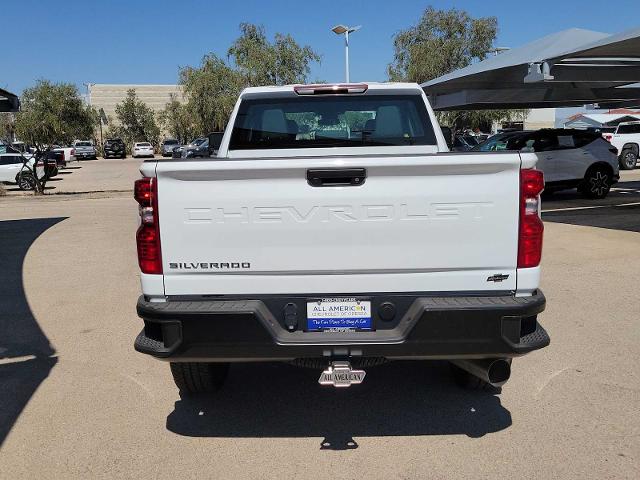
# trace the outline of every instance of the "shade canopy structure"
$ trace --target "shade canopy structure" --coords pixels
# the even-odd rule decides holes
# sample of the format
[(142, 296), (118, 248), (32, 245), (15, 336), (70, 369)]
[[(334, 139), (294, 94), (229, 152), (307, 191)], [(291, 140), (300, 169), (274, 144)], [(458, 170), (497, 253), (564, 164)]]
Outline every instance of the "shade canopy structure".
[(0, 89), (0, 112), (17, 112), (19, 109), (19, 101), (18, 96), (5, 90)]
[(439, 110), (568, 107), (595, 103), (608, 108), (640, 105), (640, 27), (614, 35), (582, 29), (571, 29), (552, 34), (429, 81), (421, 85), (429, 97), (434, 109)]

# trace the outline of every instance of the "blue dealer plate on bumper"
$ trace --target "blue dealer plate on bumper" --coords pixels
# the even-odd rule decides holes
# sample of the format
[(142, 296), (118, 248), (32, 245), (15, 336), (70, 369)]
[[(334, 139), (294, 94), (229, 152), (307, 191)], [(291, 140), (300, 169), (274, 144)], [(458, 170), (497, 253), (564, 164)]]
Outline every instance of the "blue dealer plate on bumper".
[(307, 330), (351, 330), (360, 329), (369, 330), (372, 328), (371, 305), (370, 301), (358, 300), (354, 298), (326, 298), (307, 302)]

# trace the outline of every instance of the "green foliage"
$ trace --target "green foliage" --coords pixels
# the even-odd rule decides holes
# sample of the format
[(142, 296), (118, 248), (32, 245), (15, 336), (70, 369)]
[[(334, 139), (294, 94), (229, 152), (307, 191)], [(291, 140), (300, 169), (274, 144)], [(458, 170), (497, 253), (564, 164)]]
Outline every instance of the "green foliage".
[(40, 146), (57, 143), (62, 144), (70, 144), (74, 139), (83, 138), (92, 138), (95, 124), (95, 119), (90, 108), (85, 106), (75, 86), (67, 83), (55, 83), (45, 80), (38, 80), (35, 86), (25, 90), (21, 98), (21, 111), (16, 114), (15, 127), (15, 132), (18, 138), (29, 144)]
[(276, 33), (273, 44), (267, 39), (263, 27), (243, 22), (240, 26), (241, 35), (228, 50), (228, 55), (233, 58), (238, 70), (248, 85), (281, 85), (297, 83), (304, 83), (310, 72), (309, 62), (320, 62), (320, 56), (309, 46), (302, 47), (288, 34)]
[[(492, 46), (497, 34), (497, 17), (472, 18), (467, 12), (454, 8), (447, 10), (437, 10), (430, 6), (423, 13), (418, 24), (397, 33), (394, 38), (394, 60), (387, 68), (390, 81), (406, 81), (422, 83), (467, 66), (473, 62), (483, 60)], [(441, 124), (459, 128), (485, 128), (495, 121), (510, 120), (526, 116), (526, 111), (518, 110), (476, 110), (464, 111), (436, 112)]]
[(143, 102), (137, 98), (135, 89), (130, 89), (127, 93), (127, 97), (120, 104), (116, 105), (115, 111), (118, 124), (110, 127), (106, 134), (106, 138), (114, 137), (118, 137), (122, 139), (128, 148), (135, 142), (141, 142), (145, 141), (157, 146), (159, 141), (160, 131), (155, 119), (155, 115), (152, 109)]
[[(301, 46), (289, 35), (277, 33), (271, 43), (267, 38), (263, 27), (246, 23), (240, 25), (241, 34), (228, 50), (229, 62), (212, 53), (204, 56), (200, 67), (185, 67), (180, 72), (180, 82), (183, 86), (186, 99), (186, 112), (191, 115), (195, 129), (201, 134), (224, 129), (240, 92), (244, 87), (264, 85), (279, 85), (305, 82), (310, 72), (310, 62), (320, 62), (320, 56), (308, 46)], [(165, 117), (165, 122), (174, 123), (178, 121)], [(180, 112), (174, 109), (166, 115), (174, 115)]]
[(9, 144), (14, 140), (15, 130), (15, 117), (13, 113), (5, 112), (0, 112), (0, 141)]
[(225, 61), (214, 54), (208, 54), (203, 57), (200, 68), (189, 67), (183, 68), (180, 72), (180, 82), (184, 87), (184, 93), (187, 99), (187, 110), (192, 116), (194, 125), (198, 132), (203, 134), (224, 129), (239, 93), (245, 85), (245, 81), (239, 72), (230, 67)]
[(473, 19), (467, 12), (453, 8), (449, 10), (437, 10), (430, 6), (424, 12), (418, 24), (396, 34), (394, 38), (394, 62), (388, 66), (389, 78), (393, 81), (408, 81), (422, 83), (468, 65), (475, 60), (483, 60), (491, 48), (497, 33), (497, 17)]
[(175, 96), (171, 94), (171, 99), (164, 109), (159, 115), (159, 121), (162, 126), (172, 137), (176, 139), (182, 144), (186, 144), (197, 136), (198, 130), (194, 123), (193, 118), (188, 109), (187, 105), (183, 104), (177, 100)]

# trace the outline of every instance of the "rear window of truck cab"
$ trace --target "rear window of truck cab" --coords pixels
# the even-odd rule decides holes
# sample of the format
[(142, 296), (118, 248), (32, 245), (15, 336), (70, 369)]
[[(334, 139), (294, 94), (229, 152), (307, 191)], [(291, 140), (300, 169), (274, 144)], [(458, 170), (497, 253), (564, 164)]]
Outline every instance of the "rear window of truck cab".
[(423, 98), (419, 93), (342, 95), (321, 95), (305, 96), (293, 94), (242, 99), (233, 127), (229, 150), (380, 146), (437, 145), (436, 139)]

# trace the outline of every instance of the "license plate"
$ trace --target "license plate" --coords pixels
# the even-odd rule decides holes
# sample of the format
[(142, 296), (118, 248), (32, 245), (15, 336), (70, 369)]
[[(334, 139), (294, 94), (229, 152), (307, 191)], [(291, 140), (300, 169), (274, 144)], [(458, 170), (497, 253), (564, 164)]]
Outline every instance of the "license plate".
[(341, 330), (372, 329), (371, 305), (370, 301), (358, 300), (354, 298), (326, 298), (307, 302), (307, 330), (327, 330), (332, 331)]

